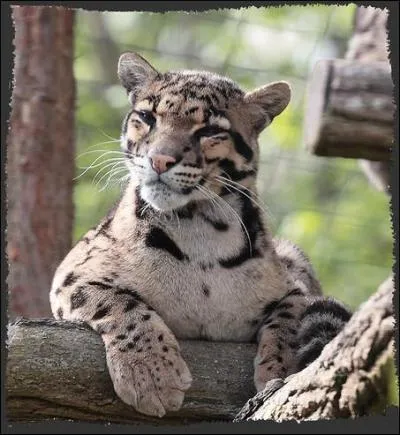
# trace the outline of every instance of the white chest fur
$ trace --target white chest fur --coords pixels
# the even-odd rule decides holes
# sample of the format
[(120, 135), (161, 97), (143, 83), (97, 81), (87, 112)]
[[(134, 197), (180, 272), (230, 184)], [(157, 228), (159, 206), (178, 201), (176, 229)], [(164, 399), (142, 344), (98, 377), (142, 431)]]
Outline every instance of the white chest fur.
[[(124, 255), (124, 265), (125, 273), (121, 274), (122, 284), (135, 287), (161, 316), (178, 338), (207, 338), (216, 340), (249, 341), (254, 334), (264, 306), (270, 301), (283, 295), (286, 290), (284, 278), (271, 250), (267, 249), (260, 256), (248, 259), (232, 267), (221, 264), (221, 260), (232, 258), (240, 252), (246, 244), (247, 235), (239, 221), (233, 217), (229, 220), (228, 214), (209, 209), (196, 214), (190, 218), (178, 218), (174, 216), (166, 220), (154, 220), (142, 228), (143, 235), (129, 250), (132, 254)], [(221, 224), (218, 230), (211, 222), (217, 222)], [(150, 233), (155, 239), (150, 244), (148, 239)], [(159, 239), (168, 237), (163, 241)]]

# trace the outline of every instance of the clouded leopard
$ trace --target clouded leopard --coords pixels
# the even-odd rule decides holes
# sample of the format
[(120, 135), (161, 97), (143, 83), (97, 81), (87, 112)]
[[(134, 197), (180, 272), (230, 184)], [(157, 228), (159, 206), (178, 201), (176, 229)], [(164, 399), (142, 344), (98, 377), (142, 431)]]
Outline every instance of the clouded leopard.
[(118, 67), (119, 77), (128, 94), (131, 108), (122, 124), (121, 145), (130, 174), (130, 179), (119, 202), (99, 224), (82, 238), (70, 252), (56, 271), (50, 295), (52, 310), (56, 318), (85, 322), (101, 335), (104, 342), (108, 367), (116, 392), (121, 399), (143, 413), (160, 417), (169, 411), (179, 409), (192, 380), (190, 369), (182, 358), (177, 339), (201, 339), (217, 341), (258, 341), (258, 351), (254, 360), (256, 389), (261, 390), (269, 379), (286, 376), (301, 369), (318, 356), (322, 348), (341, 328), (351, 315), (339, 302), (322, 297), (319, 283), (305, 254), (291, 242), (274, 239), (259, 207), (255, 183), (259, 164), (258, 135), (285, 109), (290, 99), (290, 86), (285, 82), (275, 82), (245, 93), (232, 80), (209, 72), (197, 71), (159, 72), (138, 54), (127, 52), (120, 57)]

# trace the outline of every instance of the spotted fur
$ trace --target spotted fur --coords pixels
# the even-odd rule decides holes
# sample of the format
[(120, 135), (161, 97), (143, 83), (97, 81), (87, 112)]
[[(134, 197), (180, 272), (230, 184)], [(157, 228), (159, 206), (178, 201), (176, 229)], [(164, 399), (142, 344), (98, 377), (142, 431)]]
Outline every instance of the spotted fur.
[[(255, 384), (259, 391), (269, 379), (288, 375), (317, 355), (323, 341), (333, 336), (345, 321), (342, 311), (333, 310), (334, 302), (329, 303), (327, 316), (321, 304), (309, 309), (311, 300), (321, 299), (319, 283), (305, 254), (290, 242), (273, 239), (265, 217), (259, 207), (255, 185), (258, 166), (258, 135), (289, 104), (290, 88), (285, 82), (272, 83), (246, 94), (232, 80), (207, 72), (188, 71), (159, 73), (138, 54), (126, 53), (119, 60), (119, 76), (128, 93), (132, 107), (122, 124), (121, 145), (130, 173), (130, 181), (117, 205), (97, 227), (89, 231), (70, 252), (59, 267), (54, 277), (50, 298), (54, 317), (85, 322), (100, 334), (105, 344), (107, 363), (116, 393), (125, 402), (146, 414), (161, 416), (180, 407), (192, 379), (188, 368), (181, 356), (177, 339), (204, 339), (218, 341), (258, 341), (259, 345), (255, 361)], [(320, 314), (325, 316), (324, 324), (328, 334), (314, 334), (321, 340), (310, 345), (305, 340), (318, 326)], [(341, 322), (335, 320), (339, 311)], [(303, 321), (303, 333), (298, 334)]]

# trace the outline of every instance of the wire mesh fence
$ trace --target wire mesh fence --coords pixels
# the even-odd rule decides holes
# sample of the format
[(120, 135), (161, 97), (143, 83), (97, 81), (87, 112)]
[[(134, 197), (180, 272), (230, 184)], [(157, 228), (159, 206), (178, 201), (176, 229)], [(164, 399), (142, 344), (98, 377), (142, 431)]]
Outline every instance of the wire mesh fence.
[[(161, 13), (127, 12), (91, 12), (79, 11), (76, 29), (76, 48), (75, 71), (78, 86), (77, 131), (78, 154), (86, 153), (77, 158), (78, 167), (87, 167), (104, 151), (117, 150), (120, 125), (128, 107), (125, 91), (117, 82), (116, 68), (118, 57), (124, 51), (137, 51), (159, 70), (194, 69), (210, 70), (231, 77), (244, 89), (251, 89), (276, 80), (290, 81), (293, 92), (292, 103), (260, 137), (261, 158), (258, 185), (272, 231), (278, 236), (291, 239), (305, 250), (311, 259), (326, 293), (338, 297), (354, 307), (367, 297), (387, 277), (392, 267), (392, 235), (388, 199), (369, 185), (355, 160), (314, 157), (305, 150), (302, 138), (302, 124), (308, 76), (316, 61), (323, 58), (343, 58), (351, 31), (355, 6), (318, 6), (256, 7), (198, 13), (176, 12)], [(100, 165), (89, 170), (77, 179), (75, 192), (76, 212), (75, 239), (79, 238), (90, 226), (94, 225), (119, 196), (118, 180), (108, 179)], [(96, 174), (102, 181), (99, 186), (92, 182)], [(77, 176), (84, 171), (77, 168)], [(100, 190), (108, 182), (107, 189)]]

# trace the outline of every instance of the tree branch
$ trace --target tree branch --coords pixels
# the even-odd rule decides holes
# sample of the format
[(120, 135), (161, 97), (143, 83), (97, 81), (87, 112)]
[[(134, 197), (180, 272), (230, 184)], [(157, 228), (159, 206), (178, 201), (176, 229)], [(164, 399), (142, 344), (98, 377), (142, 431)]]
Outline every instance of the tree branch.
[[(53, 418), (126, 423), (145, 421), (160, 424), (183, 423), (208, 420), (232, 420), (246, 401), (254, 395), (253, 378), (253, 358), (257, 349), (254, 343), (231, 343), (192, 341), (180, 342), (183, 355), (192, 373), (194, 381), (192, 386), (186, 394), (182, 410), (167, 415), (161, 420), (142, 415), (120, 401), (115, 394), (106, 366), (103, 342), (97, 334), (83, 325), (49, 320), (21, 320), (9, 326), (7, 381), (6, 387), (8, 419), (12, 421), (35, 421)], [(319, 358), (300, 373), (290, 376), (285, 380), (279, 379), (269, 382), (264, 391), (253, 397), (239, 413), (237, 420), (254, 419), (272, 419), (280, 421), (288, 419), (307, 420), (356, 416), (370, 413), (383, 403), (387, 385), (385, 365), (392, 355), (394, 330), (392, 300), (393, 284), (390, 277), (369, 300), (360, 307), (340, 334), (326, 346)]]
[(59, 418), (92, 421), (106, 421), (124, 423), (145, 421), (160, 424), (182, 423), (218, 419), (231, 421), (246, 401), (256, 393), (253, 384), (253, 361), (256, 351), (255, 343), (215, 343), (199, 341), (186, 341), (180, 343), (183, 356), (188, 364), (194, 380), (191, 388), (186, 394), (183, 407), (180, 411), (167, 414), (163, 419), (152, 418), (138, 413), (131, 407), (120, 401), (114, 392), (105, 359), (104, 345), (99, 335), (83, 325), (63, 321), (43, 320), (20, 320), (9, 327), (7, 377), (6, 391), (8, 419), (12, 421), (42, 420), (52, 418)]

